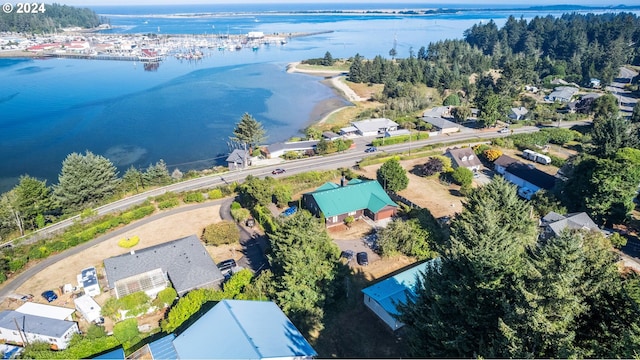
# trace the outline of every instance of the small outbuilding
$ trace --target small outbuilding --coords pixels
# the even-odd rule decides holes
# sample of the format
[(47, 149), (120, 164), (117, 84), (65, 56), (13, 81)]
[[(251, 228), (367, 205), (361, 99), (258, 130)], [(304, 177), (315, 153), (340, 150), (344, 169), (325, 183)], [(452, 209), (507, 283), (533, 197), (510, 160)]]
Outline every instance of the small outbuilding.
[(417, 279), (434, 267), (439, 265), (440, 259), (434, 259), (414, 266), (400, 273), (379, 282), (362, 290), (364, 297), (364, 304), (392, 330), (394, 331), (405, 325), (394, 317), (399, 314), (397, 308), (397, 304), (405, 304), (408, 297), (414, 297), (416, 294)]
[(85, 294), (85, 295), (79, 297), (74, 299), (75, 308), (83, 317), (88, 323), (97, 323), (101, 322), (101, 307), (97, 303), (92, 297)]

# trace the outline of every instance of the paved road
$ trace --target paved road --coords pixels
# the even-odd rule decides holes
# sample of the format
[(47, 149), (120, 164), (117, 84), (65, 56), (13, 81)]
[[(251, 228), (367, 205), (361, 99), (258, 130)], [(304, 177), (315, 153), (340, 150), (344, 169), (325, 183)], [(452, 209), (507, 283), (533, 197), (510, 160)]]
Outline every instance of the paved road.
[[(322, 156), (290, 161), (283, 166), (282, 164), (239, 170), (222, 174), (211, 175), (174, 184), (135, 195), (94, 209), (98, 216), (123, 210), (142, 203), (149, 197), (157, 196), (169, 192), (181, 192), (193, 190), (210, 188), (234, 182), (242, 182), (249, 174), (258, 177), (272, 176), (271, 172), (277, 167), (285, 167), (288, 175), (304, 172), (311, 169), (318, 170), (324, 170), (335, 169), (339, 167), (352, 167), (369, 154), (363, 153), (366, 146), (373, 138), (360, 138), (355, 141), (356, 149), (324, 157)], [(505, 137), (511, 134), (501, 134), (496, 131), (472, 131), (436, 136), (430, 139), (382, 147), (383, 151), (392, 153), (406, 151), (430, 144), (455, 142), (462, 141), (476, 142), (481, 139)], [(76, 221), (80, 219), (78, 215), (39, 230), (32, 234), (29, 239), (34, 241), (60, 231), (72, 225)], [(527, 126), (513, 130), (515, 134), (535, 132), (541, 130), (537, 127)], [(590, 123), (583, 121), (560, 123), (559, 127), (570, 127), (576, 125), (584, 125)]]
[(610, 85), (605, 88), (608, 92), (609, 91), (618, 99), (621, 115), (627, 117), (631, 115), (633, 108), (638, 100), (637, 98), (631, 96), (631, 92), (625, 89), (626, 85), (631, 83), (632, 79), (639, 74), (638, 73), (625, 67), (622, 67), (618, 76)]

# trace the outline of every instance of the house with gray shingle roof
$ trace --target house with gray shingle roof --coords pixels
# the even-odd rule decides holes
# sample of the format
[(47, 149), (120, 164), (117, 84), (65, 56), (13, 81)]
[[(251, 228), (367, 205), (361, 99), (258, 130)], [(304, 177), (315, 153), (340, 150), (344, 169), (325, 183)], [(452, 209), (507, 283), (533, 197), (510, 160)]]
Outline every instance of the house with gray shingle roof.
[(132, 280), (121, 285), (123, 289), (133, 288), (137, 291), (142, 291), (144, 286), (148, 281), (140, 277), (149, 274), (149, 279), (158, 279), (157, 273), (159, 268), (166, 279), (170, 281), (177, 293), (181, 296), (194, 289), (200, 288), (219, 287), (224, 277), (203, 245), (195, 234), (187, 237), (160, 244), (113, 257), (104, 260), (104, 266), (109, 288), (115, 290), (118, 282), (130, 279)]
[(560, 87), (556, 87), (553, 92), (546, 96), (544, 100), (551, 102), (562, 102), (566, 103), (570, 102), (573, 96), (578, 92), (577, 88), (569, 86), (562, 86)]
[(560, 235), (565, 229), (574, 230), (586, 230), (591, 231), (595, 230), (599, 232), (599, 228), (585, 212), (566, 214), (568, 215), (562, 215), (555, 212), (550, 212), (540, 220), (540, 225), (543, 229), (541, 236), (543, 238), (547, 238)]
[(347, 216), (351, 216), (355, 219), (365, 216), (375, 221), (392, 217), (396, 212), (397, 206), (376, 180), (363, 181), (358, 179), (354, 179), (348, 182), (343, 179), (340, 184), (329, 182), (325, 183), (313, 192), (303, 194), (303, 201), (307, 209), (317, 216), (324, 216), (326, 226), (329, 227), (341, 224)]
[(76, 322), (22, 313), (17, 311), (5, 310), (0, 313), (0, 340), (7, 342), (24, 346), (25, 342), (30, 343), (37, 341), (41, 341), (49, 344), (54, 350), (61, 350), (67, 348), (69, 341), (74, 333), (79, 333), (79, 329)]
[(524, 107), (520, 106), (521, 107), (517, 107), (511, 108), (511, 109), (508, 115), (509, 118), (513, 120), (521, 120), (525, 119), (526, 115), (528, 114), (528, 110)]
[(479, 171), (482, 166), (482, 164), (471, 148), (467, 147), (468, 148), (464, 148), (448, 149), (444, 155), (452, 159), (452, 165), (457, 168), (458, 167), (465, 167), (472, 171)]

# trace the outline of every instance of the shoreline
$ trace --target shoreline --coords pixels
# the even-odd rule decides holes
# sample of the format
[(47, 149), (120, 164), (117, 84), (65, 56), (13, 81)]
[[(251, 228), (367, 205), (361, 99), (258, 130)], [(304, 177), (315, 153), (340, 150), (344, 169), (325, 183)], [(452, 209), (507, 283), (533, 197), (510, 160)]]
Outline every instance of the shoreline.
[(0, 58), (47, 58), (41, 54), (20, 50), (1, 50), (0, 53)]
[[(312, 112), (312, 118), (309, 122), (312, 125), (319, 125), (324, 123), (332, 115), (346, 108), (356, 106), (355, 103), (360, 102), (367, 101), (367, 99), (361, 97), (352, 89), (341, 80), (346, 77), (346, 72), (339, 70), (328, 70), (302, 69), (297, 66), (302, 63), (299, 61), (287, 64), (286, 69), (286, 73), (299, 73), (316, 76), (321, 76), (325, 78), (321, 83), (331, 88), (337, 96), (351, 105), (346, 105), (338, 106), (335, 101), (329, 100), (324, 101), (316, 106)], [(313, 114), (318, 114), (319, 119)]]

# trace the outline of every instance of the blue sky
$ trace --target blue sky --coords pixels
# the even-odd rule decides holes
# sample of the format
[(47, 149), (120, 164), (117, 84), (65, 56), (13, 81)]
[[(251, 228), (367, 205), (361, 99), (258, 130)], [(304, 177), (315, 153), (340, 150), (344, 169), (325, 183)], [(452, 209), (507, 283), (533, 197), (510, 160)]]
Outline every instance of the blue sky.
[[(386, 3), (393, 4), (394, 2), (407, 3), (415, 3), (418, 8), (427, 8), (431, 4), (478, 4), (479, 0), (457, 0), (453, 1), (439, 0), (401, 0), (397, 1), (391, 0), (313, 0), (309, 1), (291, 0), (181, 0), (79, 0), (59, 0), (55, 3), (80, 6), (105, 5), (151, 5), (156, 4), (160, 5), (173, 4), (235, 4), (242, 3), (249, 4), (254, 3), (258, 4), (281, 3), (345, 3), (362, 4), (364, 8), (368, 3)], [(493, 0), (487, 0), (487, 4), (515, 5), (519, 6), (528, 5), (532, 6), (565, 4), (580, 5), (603, 5), (608, 6), (621, 4), (628, 5), (640, 5), (640, 0), (539, 0), (535, 1), (527, 0), (511, 0), (507, 1)]]

